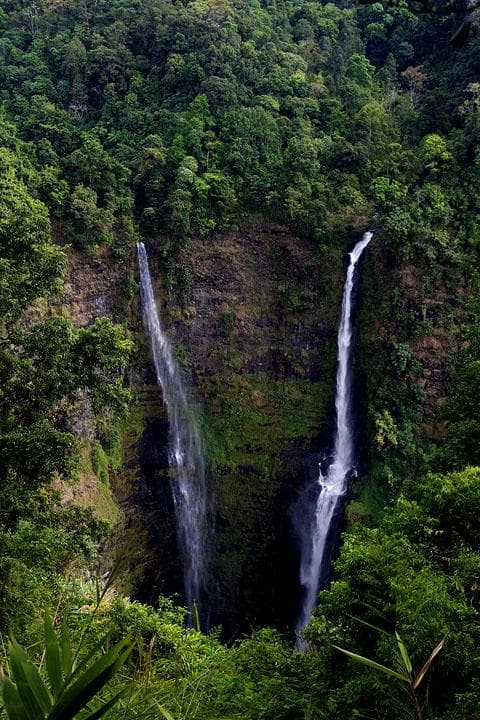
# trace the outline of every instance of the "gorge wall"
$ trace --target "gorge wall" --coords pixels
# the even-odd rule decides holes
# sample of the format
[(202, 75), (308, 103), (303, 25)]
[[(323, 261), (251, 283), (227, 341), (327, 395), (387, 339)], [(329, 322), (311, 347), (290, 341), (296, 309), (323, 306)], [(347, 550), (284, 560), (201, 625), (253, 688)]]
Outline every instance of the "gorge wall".
[[(258, 221), (237, 230), (194, 241), (189, 255), (190, 291), (186, 301), (174, 301), (166, 289), (160, 250), (153, 241), (148, 245), (159, 310), (187, 379), (192, 383), (202, 409), (200, 421), (205, 435), (209, 485), (215, 501), (215, 539), (212, 596), (214, 600), (212, 623), (223, 621), (226, 639), (254, 624), (292, 625), (298, 605), (298, 553), (296, 539), (292, 536), (290, 512), (303, 481), (316, 475), (322, 450), (329, 441), (334, 386), (337, 325), (344, 274), (344, 248), (325, 248), (295, 237), (286, 227)], [(389, 446), (375, 440), (378, 421), (385, 409), (391, 414), (400, 443), (411, 432), (434, 438), (443, 430), (435, 418), (448, 381), (447, 342), (451, 344), (451, 324), (461, 315), (461, 302), (440, 277), (424, 286), (412, 262), (396, 266), (383, 250), (380, 236), (373, 244), (363, 270), (360, 351), (364, 459), (370, 480), (355, 487), (348, 515), (350, 521), (366, 520), (372, 509), (372, 484), (385, 489), (396, 469), (389, 464)], [(89, 258), (72, 252), (65, 304), (79, 324), (88, 324), (97, 314), (126, 314), (137, 349), (128, 378), (136, 397), (130, 418), (121, 429), (122, 465), (110, 468), (109, 481), (119, 509), (115, 534), (107, 552), (123, 557), (125, 589), (152, 604), (160, 594), (181, 593), (182, 583), (168, 479), (167, 437), (168, 425), (139, 312), (134, 253), (126, 264), (108, 256)], [(412, 418), (397, 415), (399, 396), (412, 396)], [(429, 299), (443, 297), (444, 304)]]
[[(234, 634), (250, 624), (291, 622), (295, 614), (298, 564), (287, 512), (306, 473), (316, 473), (321, 433), (327, 433), (333, 392), (331, 379), (334, 372), (337, 315), (342, 283), (341, 251), (330, 251), (321, 257), (318, 249), (293, 236), (286, 227), (260, 223), (194, 243), (189, 259), (191, 270), (191, 294), (186, 306), (173, 305), (162, 288), (160, 268), (157, 261), (157, 297), (179, 359), (201, 402), (209, 479), (215, 507), (215, 538), (213, 577), (219, 580), (212, 593), (215, 600), (212, 622), (222, 620), (228, 634)], [(149, 251), (155, 269), (155, 246), (150, 244)]]

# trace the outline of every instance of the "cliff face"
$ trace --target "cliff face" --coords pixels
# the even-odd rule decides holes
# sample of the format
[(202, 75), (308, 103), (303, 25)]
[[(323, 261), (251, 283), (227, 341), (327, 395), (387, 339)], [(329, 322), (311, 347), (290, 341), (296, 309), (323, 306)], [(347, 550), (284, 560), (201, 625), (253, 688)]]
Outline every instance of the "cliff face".
[(119, 318), (125, 313), (125, 304), (129, 278), (130, 274), (128, 266), (116, 259), (110, 252), (106, 251), (94, 256), (87, 256), (74, 249), (69, 249), (68, 254), (69, 263), (65, 286), (65, 296), (63, 302), (63, 308), (74, 320), (77, 325), (86, 326), (92, 323), (97, 317), (108, 316)]
[[(296, 538), (292, 535), (291, 512), (304, 481), (317, 475), (321, 453), (328, 447), (334, 387), (337, 327), (344, 276), (343, 251), (311, 244), (292, 235), (286, 227), (258, 223), (204, 240), (194, 239), (188, 261), (191, 290), (187, 304), (176, 303), (163, 285), (159, 246), (152, 241), (148, 247), (160, 314), (175, 347), (178, 360), (198, 399), (206, 450), (210, 491), (214, 500), (215, 546), (212, 553), (212, 622), (223, 622), (227, 637), (252, 624), (289, 624), (295, 616), (298, 586)], [(120, 262), (107, 254), (90, 259), (72, 251), (64, 305), (79, 324), (86, 324), (102, 313), (127, 318), (137, 349), (128, 377), (137, 398), (130, 418), (122, 428), (122, 466), (110, 469), (110, 484), (117, 502), (117, 527), (110, 550), (124, 559), (126, 589), (151, 603), (161, 594), (181, 593), (181, 571), (177, 548), (167, 460), (168, 422), (151, 361), (149, 343), (143, 331), (135, 286), (134, 254)], [(442, 428), (435, 418), (446, 391), (453, 324), (461, 315), (461, 300), (441, 279), (424, 283), (418, 269), (410, 263), (395, 265), (383, 251), (381, 238), (374, 239), (363, 264), (360, 354), (362, 397), (361, 437), (367, 462), (378, 464), (378, 450), (373, 442), (376, 415), (386, 402), (401, 430), (403, 419), (395, 417), (395, 402), (412, 391), (417, 407), (418, 431), (425, 437), (441, 437)], [(85, 472), (80, 487), (87, 488), (94, 475)]]
[[(62, 295), (53, 302), (50, 309), (68, 317), (78, 326), (84, 327), (93, 323), (96, 318), (109, 315), (119, 322), (125, 315), (127, 306), (130, 271), (129, 264), (119, 263), (109, 250), (105, 249), (95, 256), (87, 256), (68, 246), (67, 250), (68, 266)], [(91, 507), (98, 518), (106, 521), (115, 526), (123, 524), (123, 512), (112, 491), (112, 477), (121, 467), (121, 448), (116, 446), (110, 458), (105, 454), (96, 439), (92, 410), (87, 396), (81, 396), (76, 406), (71, 412), (73, 430), (80, 436), (80, 464), (77, 482), (67, 483), (58, 479), (56, 483), (66, 505), (71, 503), (86, 507)], [(58, 225), (53, 225), (54, 237), (59, 244), (64, 245), (63, 229)], [(38, 319), (48, 311), (48, 307), (38, 306), (32, 311)]]
[[(336, 347), (336, 332), (343, 273), (340, 251), (320, 251), (291, 235), (286, 227), (258, 224), (194, 243), (189, 259), (191, 270), (191, 298), (183, 310), (167, 301), (159, 284), (160, 312), (174, 343), (179, 358), (200, 402), (211, 491), (214, 498), (216, 536), (212, 574), (219, 579), (214, 589), (213, 621), (221, 620), (231, 633), (248, 624), (292, 621), (295, 613), (297, 577), (296, 548), (292, 541), (289, 511), (305, 478), (317, 471), (321, 435), (328, 436)], [(155, 267), (155, 246), (149, 247), (153, 267)]]
[(410, 258), (396, 257), (383, 247), (381, 235), (372, 242), (364, 269), (360, 346), (359, 351), (363, 390), (364, 441), (366, 445), (370, 476), (377, 487), (382, 485), (388, 496), (388, 487), (397, 488), (404, 477), (421, 477), (424, 468), (422, 454), (444, 439), (445, 429), (440, 410), (451, 390), (451, 376), (460, 341), (458, 331), (464, 319), (464, 307), (469, 291), (461, 271), (447, 262), (429, 262), (423, 257)]
[(439, 440), (443, 438), (443, 425), (438, 420), (438, 412), (446, 398), (452, 365), (458, 342), (457, 330), (463, 319), (463, 306), (468, 292), (463, 278), (458, 277), (458, 282), (447, 282), (441, 273), (435, 278), (424, 277), (420, 269), (408, 264), (401, 271), (398, 276), (400, 292), (408, 303), (416, 319), (417, 331), (412, 333), (410, 347), (413, 357), (419, 362), (418, 381), (424, 392), (422, 426), (423, 431), (430, 439)]

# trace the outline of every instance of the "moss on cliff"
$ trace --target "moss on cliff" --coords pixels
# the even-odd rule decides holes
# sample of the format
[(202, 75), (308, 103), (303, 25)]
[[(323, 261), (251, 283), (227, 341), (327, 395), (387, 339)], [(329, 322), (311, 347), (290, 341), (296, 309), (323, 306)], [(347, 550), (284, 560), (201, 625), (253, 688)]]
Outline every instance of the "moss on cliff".
[(231, 374), (207, 378), (204, 383), (203, 394), (206, 399), (205, 428), (207, 459), (213, 471), (226, 467), (233, 470), (248, 464), (255, 466), (257, 474), (265, 478), (274, 477), (280, 468), (282, 453), (289, 441), (299, 439), (306, 447), (325, 427), (328, 416), (327, 409), (331, 396), (331, 390), (327, 383), (290, 379), (278, 380), (270, 378), (266, 374), (248, 375)]

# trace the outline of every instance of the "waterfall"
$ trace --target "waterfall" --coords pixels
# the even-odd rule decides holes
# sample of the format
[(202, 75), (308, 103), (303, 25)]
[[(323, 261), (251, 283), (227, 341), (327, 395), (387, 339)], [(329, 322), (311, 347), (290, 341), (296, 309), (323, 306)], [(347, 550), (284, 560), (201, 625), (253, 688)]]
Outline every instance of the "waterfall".
[(150, 274), (146, 249), (140, 241), (137, 246), (139, 268), (141, 305), (144, 325), (150, 339), (157, 380), (161, 388), (168, 415), (169, 429), (168, 453), (170, 470), (170, 478), (176, 518), (177, 540), (182, 561), (185, 598), (188, 607), (193, 614), (195, 605), (205, 626), (205, 587), (207, 531), (206, 517), (207, 513), (205, 463), (201, 436), (195, 416), (194, 409), (189, 399), (181, 372), (173, 354), (171, 345), (160, 323)]
[(313, 495), (315, 506), (313, 517), (307, 530), (303, 528), (303, 540), (301, 550), (300, 577), (303, 595), (301, 610), (296, 625), (298, 649), (303, 649), (305, 644), (300, 635), (310, 619), (315, 606), (319, 589), (326, 587), (329, 579), (331, 552), (330, 532), (334, 519), (343, 507), (343, 501), (348, 488), (348, 480), (355, 471), (354, 434), (352, 406), (352, 366), (354, 347), (353, 341), (352, 298), (358, 277), (357, 266), (360, 257), (372, 238), (373, 232), (366, 232), (362, 238), (355, 246), (349, 256), (349, 263), (343, 293), (341, 313), (338, 335), (338, 345), (335, 408), (336, 412), (336, 422), (333, 451), (330, 463), (323, 473), (320, 468)]

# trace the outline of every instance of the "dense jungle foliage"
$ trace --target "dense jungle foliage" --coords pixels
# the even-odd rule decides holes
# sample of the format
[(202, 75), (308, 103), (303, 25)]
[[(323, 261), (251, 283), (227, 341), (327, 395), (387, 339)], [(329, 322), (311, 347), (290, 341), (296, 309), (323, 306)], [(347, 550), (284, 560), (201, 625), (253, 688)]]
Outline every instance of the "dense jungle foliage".
[[(65, 620), (73, 645), (85, 653), (125, 637), (134, 643), (130, 656), (101, 694), (103, 701), (124, 690), (109, 717), (217, 720), (282, 720), (356, 718), (474, 720), (480, 704), (480, 525), (480, 344), (478, 266), (480, 239), (480, 56), (477, 28), (463, 48), (454, 50), (448, 40), (458, 24), (457, 17), (416, 15), (399, 5), (309, 2), (297, 0), (0, 0), (0, 459), (0, 627), (5, 669), (9, 633), (14, 633), (43, 671), (43, 609)], [(132, 345), (125, 327), (105, 318), (78, 329), (62, 310), (61, 289), (67, 262), (65, 243), (91, 255), (110, 245), (119, 263), (130, 262), (135, 241), (144, 236), (157, 245), (171, 293), (188, 299), (191, 271), (186, 253), (193, 242), (258, 215), (286, 223), (308, 242), (345, 249), (357, 233), (374, 223), (386, 265), (407, 267), (425, 288), (443, 287), (442, 313), (449, 319), (449, 398), (435, 413), (436, 433), (425, 433), (418, 359), (411, 352), (412, 342), (428, 335), (433, 318), (410, 305), (397, 287), (375, 320), (365, 316), (367, 333), (360, 343), (365, 386), (366, 466), (360, 518), (347, 527), (330, 589), (322, 592), (316, 615), (307, 630), (309, 651), (299, 654), (280, 630), (260, 629), (226, 647), (216, 634), (184, 629), (184, 612), (162, 598), (157, 610), (132, 601), (110, 587), (101, 598), (92, 578), (102, 541), (111, 530), (88, 510), (62, 503), (61, 482), (74, 482), (82, 463), (79, 418), (86, 418), (101, 461), (118, 451), (116, 429), (129, 409), (130, 393), (124, 380)], [(419, 688), (420, 710), (397, 678), (347, 660), (334, 644), (394, 668), (398, 666), (396, 630), (404, 641), (417, 673), (442, 637), (446, 640)], [(365, 282), (367, 300), (382, 279), (372, 269)], [(18, 706), (11, 720), (37, 717)]]

